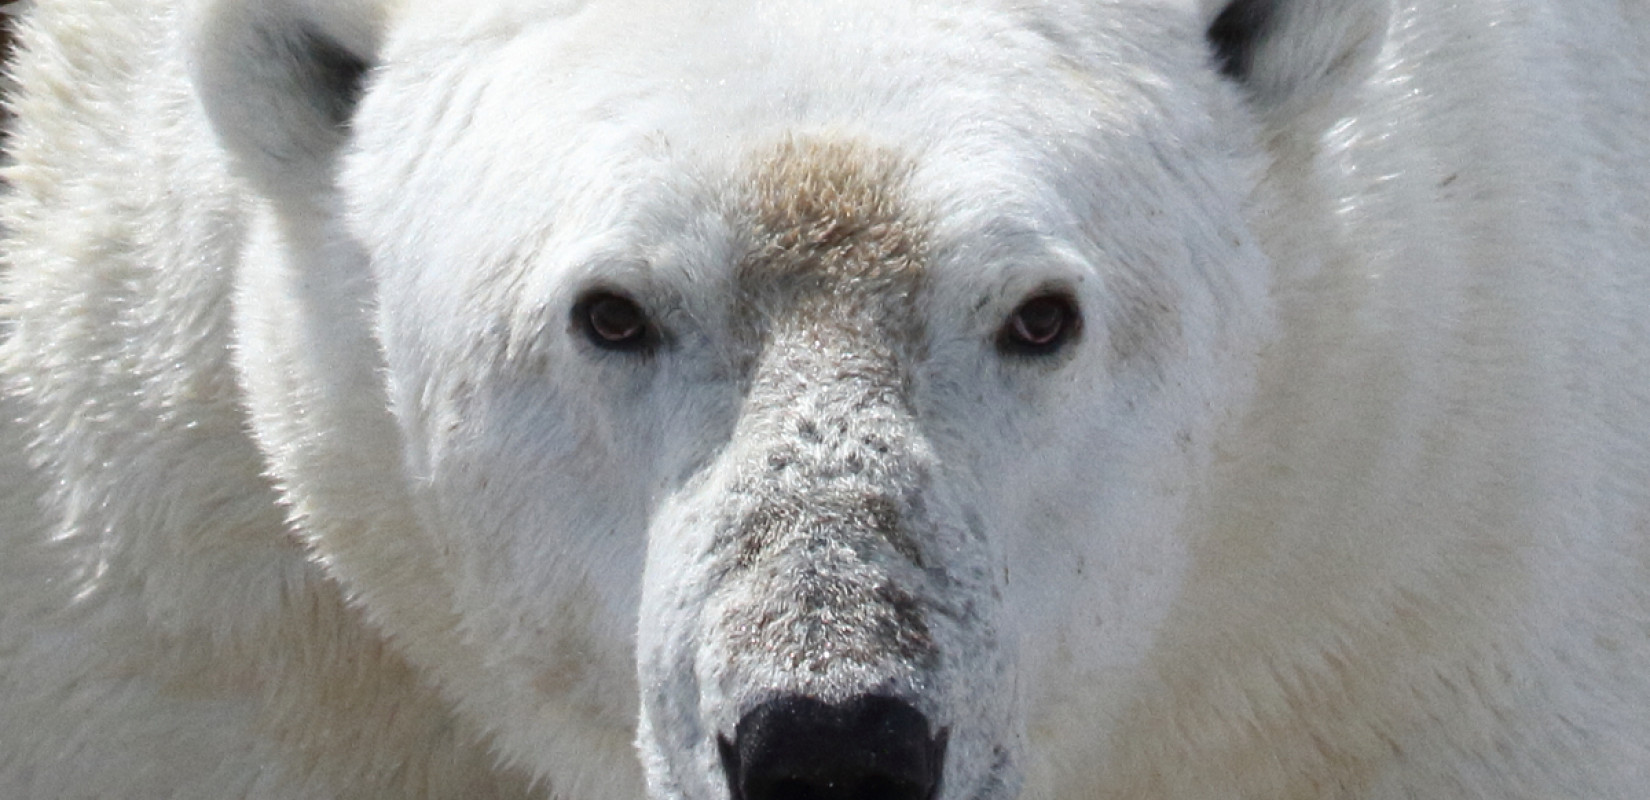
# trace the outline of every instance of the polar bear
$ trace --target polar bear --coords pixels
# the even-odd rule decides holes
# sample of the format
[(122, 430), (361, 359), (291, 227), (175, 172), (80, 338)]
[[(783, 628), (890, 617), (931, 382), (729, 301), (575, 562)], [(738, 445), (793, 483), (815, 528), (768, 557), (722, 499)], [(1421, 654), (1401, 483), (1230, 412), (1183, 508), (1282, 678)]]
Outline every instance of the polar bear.
[(0, 795), (9, 798), (551, 798), (587, 800), (1100, 800), (1112, 798), (1641, 798), (1650, 784), (1650, 136), (1650, 9), (1613, 0), (946, 0), (587, 2), (559, 0), (55, 0), (27, 9), (13, 79), (0, 403)]

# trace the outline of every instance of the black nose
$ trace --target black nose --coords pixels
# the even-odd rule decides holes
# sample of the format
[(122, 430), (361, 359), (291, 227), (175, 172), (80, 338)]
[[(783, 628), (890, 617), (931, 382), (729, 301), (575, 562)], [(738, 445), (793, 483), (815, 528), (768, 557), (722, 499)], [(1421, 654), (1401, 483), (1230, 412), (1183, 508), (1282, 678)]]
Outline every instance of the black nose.
[(733, 800), (931, 800), (938, 793), (947, 733), (931, 734), (928, 719), (909, 704), (889, 697), (864, 695), (841, 704), (827, 704), (810, 697), (793, 695), (769, 701), (747, 713), (737, 724), (733, 743), (719, 736), (722, 763), (730, 785)]

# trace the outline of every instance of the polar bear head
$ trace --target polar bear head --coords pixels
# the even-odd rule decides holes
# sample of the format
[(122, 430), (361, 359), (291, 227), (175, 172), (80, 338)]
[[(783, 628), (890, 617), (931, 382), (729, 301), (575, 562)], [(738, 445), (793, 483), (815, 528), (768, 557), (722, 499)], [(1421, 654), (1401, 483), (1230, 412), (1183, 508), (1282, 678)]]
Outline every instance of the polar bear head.
[(564, 797), (668, 798), (964, 800), (1081, 796), (1176, 595), (1192, 542), (1180, 532), (1222, 425), (1244, 401), (1268, 323), (1269, 268), (1250, 219), (1265, 172), (1261, 139), (1308, 122), (1367, 61), (1387, 13), (1383, 2), (1188, 2), (914, 3), (364, 2), (209, 0), (201, 13), (195, 78), (220, 136), (240, 164), (256, 219), (238, 280), (238, 357), (256, 435), (318, 559), (462, 711)]

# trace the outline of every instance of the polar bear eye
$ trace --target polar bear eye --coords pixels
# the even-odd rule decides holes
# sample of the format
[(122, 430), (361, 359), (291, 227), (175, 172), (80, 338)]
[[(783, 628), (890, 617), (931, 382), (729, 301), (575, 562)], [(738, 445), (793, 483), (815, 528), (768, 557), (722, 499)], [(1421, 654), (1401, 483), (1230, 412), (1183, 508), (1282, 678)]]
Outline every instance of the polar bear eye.
[(1001, 352), (1014, 355), (1039, 356), (1052, 354), (1072, 339), (1080, 327), (1081, 319), (1074, 300), (1066, 294), (1048, 293), (1034, 296), (1024, 301), (1011, 313), (998, 334), (997, 345)]
[(630, 352), (640, 352), (651, 348), (655, 339), (654, 332), (646, 313), (634, 300), (610, 291), (595, 291), (587, 295), (576, 304), (574, 310), (575, 324), (580, 327), (591, 343), (603, 349)]

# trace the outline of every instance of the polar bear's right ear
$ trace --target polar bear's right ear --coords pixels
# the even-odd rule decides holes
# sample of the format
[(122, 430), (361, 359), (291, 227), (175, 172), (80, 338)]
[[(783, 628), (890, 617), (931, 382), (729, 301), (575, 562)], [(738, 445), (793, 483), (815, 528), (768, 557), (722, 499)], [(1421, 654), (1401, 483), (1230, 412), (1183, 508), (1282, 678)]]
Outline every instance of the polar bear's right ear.
[(347, 138), (349, 125), (368, 70), (374, 64), (390, 0), (204, 0), (193, 36), (192, 76), (217, 134), (243, 170), (263, 191), (295, 198), (314, 196), (329, 189), (336, 155)]
[(1221, 73), (1243, 85), (1263, 120), (1277, 127), (1329, 102), (1342, 89), (1366, 77), (1373, 68), (1393, 14), (1392, 0), (1202, 0), (1207, 25), (1206, 35)]

